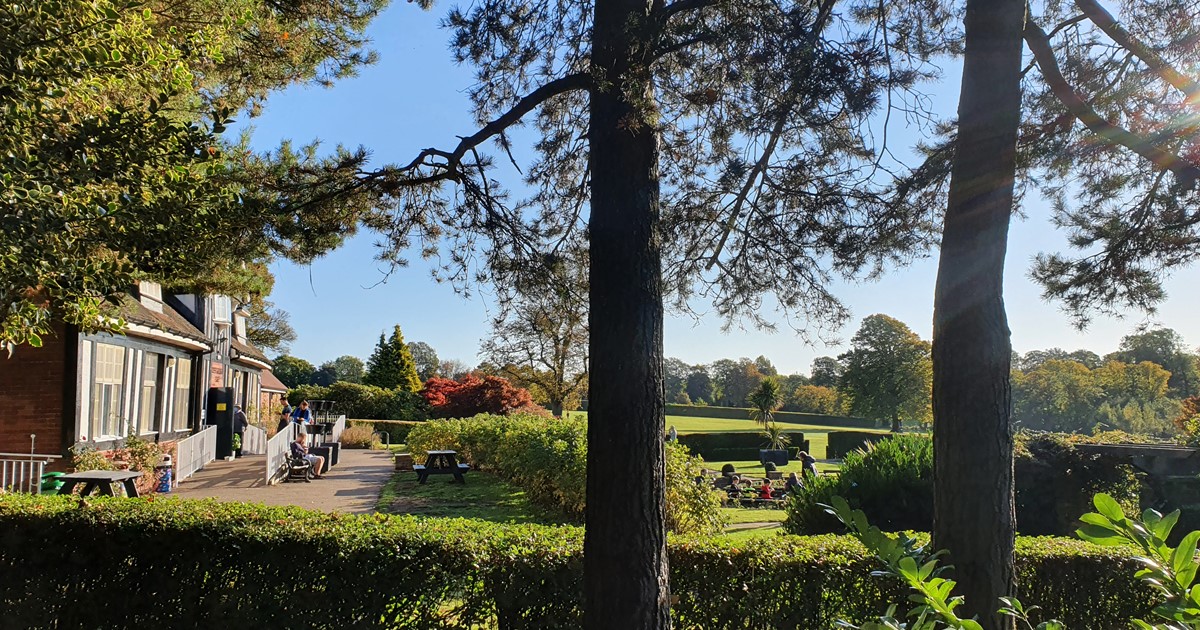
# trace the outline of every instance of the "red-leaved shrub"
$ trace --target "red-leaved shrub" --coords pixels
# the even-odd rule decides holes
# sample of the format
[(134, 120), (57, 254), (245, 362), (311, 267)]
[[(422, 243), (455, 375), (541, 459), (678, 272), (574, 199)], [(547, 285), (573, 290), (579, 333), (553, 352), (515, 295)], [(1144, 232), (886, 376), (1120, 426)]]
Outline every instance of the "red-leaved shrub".
[(466, 418), (482, 413), (503, 415), (515, 410), (529, 408), (534, 404), (528, 390), (514, 386), (505, 378), (494, 376), (480, 376), (468, 374), (457, 380), (433, 377), (426, 382), (422, 394), (430, 407), (430, 416), (437, 418)]

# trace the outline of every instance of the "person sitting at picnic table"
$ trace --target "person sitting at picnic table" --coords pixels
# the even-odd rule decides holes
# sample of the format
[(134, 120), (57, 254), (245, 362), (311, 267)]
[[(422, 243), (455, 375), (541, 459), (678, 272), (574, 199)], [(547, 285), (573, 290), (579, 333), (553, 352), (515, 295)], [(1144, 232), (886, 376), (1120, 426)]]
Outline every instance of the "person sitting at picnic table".
[(803, 484), (795, 472), (790, 472), (785, 484), (785, 490), (788, 495), (796, 495), (804, 488)]
[(798, 454), (799, 458), (802, 462), (802, 469), (804, 474), (816, 477), (818, 473), (816, 466), (816, 460), (805, 451), (800, 451)]
[(772, 489), (769, 479), (764, 479), (762, 484), (759, 490), (759, 498), (769, 500), (773, 498)]
[(300, 402), (297, 408), (293, 410), (291, 415), (292, 421), (298, 424), (305, 425), (312, 423), (312, 414), (309, 408), (309, 402), (306, 400)]
[(324, 457), (309, 454), (306, 443), (307, 435), (301, 432), (291, 444), (291, 453), (294, 458), (305, 459), (313, 468), (314, 473), (312, 478), (317, 479), (324, 477), (320, 474), (324, 467)]
[(741, 493), (741, 486), (740, 488), (741, 478), (737, 474), (731, 476), (729, 485), (726, 487), (726, 491), (729, 497), (735, 499), (740, 497)]

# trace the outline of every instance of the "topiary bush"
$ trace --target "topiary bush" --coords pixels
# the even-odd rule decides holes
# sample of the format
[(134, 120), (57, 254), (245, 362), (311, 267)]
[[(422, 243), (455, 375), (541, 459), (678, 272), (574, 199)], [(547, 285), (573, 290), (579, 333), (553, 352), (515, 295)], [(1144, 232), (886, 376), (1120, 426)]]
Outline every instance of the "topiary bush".
[[(557, 510), (572, 518), (581, 519), (585, 508), (587, 443), (586, 438), (586, 421), (539, 416), (519, 415), (500, 416), (481, 414), (472, 418), (432, 420), (414, 427), (408, 435), (407, 444), (412, 453), (444, 449), (456, 450), (464, 460), (481, 469), (492, 472), (523, 489), (530, 500), (537, 504)], [(672, 531), (712, 533), (720, 530), (719, 502), (715, 492), (693, 482), (704, 462), (689, 454), (686, 448), (670, 443), (667, 447), (667, 495), (675, 500), (668, 502), (668, 522), (672, 524)]]
[[(250, 504), (169, 498), (141, 499), (1, 495), (0, 510), (0, 600), (4, 601), (5, 628), (97, 628), (202, 626), (260, 628), (465, 630), (469, 628), (572, 629), (582, 625), (582, 528), (498, 524), (472, 520), (336, 514)], [(907, 595), (902, 582), (872, 574), (880, 566), (855, 539), (840, 536), (774, 537), (741, 541), (672, 537), (669, 542), (672, 623), (678, 628), (783, 630), (832, 628), (838, 618), (860, 623)], [(1016, 563), (1020, 598), (1073, 628), (1099, 630), (1125, 629), (1127, 619), (1143, 616), (1155, 602), (1155, 592), (1132, 577), (1138, 566), (1127, 549), (1102, 547), (1063, 539), (1017, 538)]]
[(933, 447), (931, 438), (915, 435), (894, 435), (846, 456), (839, 476), (806, 477), (804, 489), (788, 500), (788, 517), (784, 527), (792, 534), (814, 534), (844, 531), (841, 523), (821, 506), (828, 505), (834, 496), (843, 496), (852, 508), (862, 510), (874, 524), (887, 531), (915, 530), (926, 531), (930, 528), (933, 508)]
[(827, 438), (828, 442), (826, 455), (826, 459), (839, 459), (844, 458), (852, 452), (864, 448), (868, 445), (887, 439), (891, 434), (856, 431), (833, 431), (828, 433)]

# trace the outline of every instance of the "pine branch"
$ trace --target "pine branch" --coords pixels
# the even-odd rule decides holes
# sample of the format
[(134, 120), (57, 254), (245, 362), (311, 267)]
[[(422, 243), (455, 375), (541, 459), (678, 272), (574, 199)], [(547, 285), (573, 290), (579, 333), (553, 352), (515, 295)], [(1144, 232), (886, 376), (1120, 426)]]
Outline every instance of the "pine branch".
[(1172, 66), (1160, 55), (1137, 39), (1118, 23), (1114, 17), (1095, 0), (1074, 0), (1075, 4), (1086, 14), (1089, 19), (1118, 44), (1135, 55), (1165, 81), (1186, 95), (1190, 103), (1194, 105), (1200, 102), (1200, 84), (1185, 75)]
[(1032, 52), (1044, 79), (1058, 99), (1072, 115), (1092, 131), (1103, 141), (1111, 145), (1122, 146), (1138, 154), (1159, 168), (1168, 170), (1175, 174), (1184, 190), (1193, 188), (1200, 177), (1200, 168), (1173, 153), (1159, 148), (1152, 140), (1132, 132), (1103, 118), (1088, 101), (1073, 88), (1062, 74), (1047, 35), (1037, 24), (1030, 20), (1026, 24), (1023, 37)]

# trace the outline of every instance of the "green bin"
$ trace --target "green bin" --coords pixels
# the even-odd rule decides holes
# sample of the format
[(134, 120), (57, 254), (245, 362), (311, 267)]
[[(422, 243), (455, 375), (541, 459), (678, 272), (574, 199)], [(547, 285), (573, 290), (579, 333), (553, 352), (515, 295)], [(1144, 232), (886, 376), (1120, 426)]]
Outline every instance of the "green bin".
[(64, 483), (60, 478), (66, 473), (58, 472), (48, 472), (41, 475), (40, 493), (46, 495), (53, 495), (58, 493)]

